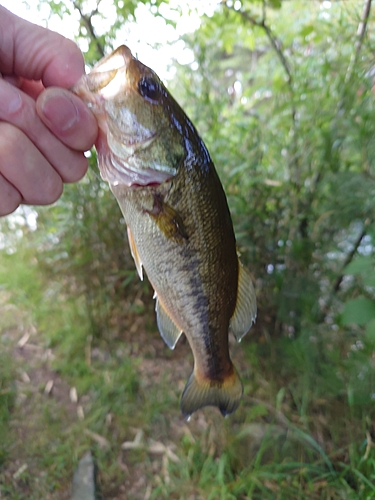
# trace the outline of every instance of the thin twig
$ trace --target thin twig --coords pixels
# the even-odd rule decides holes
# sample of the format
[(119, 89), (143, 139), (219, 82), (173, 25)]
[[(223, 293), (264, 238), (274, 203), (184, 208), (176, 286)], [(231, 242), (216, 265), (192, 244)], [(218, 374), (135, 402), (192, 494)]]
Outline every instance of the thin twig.
[(372, 5), (372, 0), (365, 0), (364, 3), (362, 14), (358, 27), (357, 32), (357, 39), (355, 43), (354, 48), (346, 74), (345, 83), (348, 83), (352, 77), (354, 68), (358, 60), (359, 56), (363, 43), (366, 32)]
[[(234, 6), (230, 7), (226, 4), (227, 8), (232, 10), (241, 16), (243, 20), (262, 29), (265, 33), (283, 68), (287, 77), (287, 83), (290, 95), (291, 95), (291, 117), (293, 125), (293, 129), (296, 130), (297, 126), (297, 115), (294, 100), (293, 77), (290, 65), (284, 53), (282, 43), (274, 34), (266, 21), (266, 2), (263, 0), (262, 9), (262, 19), (260, 20), (253, 17), (248, 11), (240, 9), (238, 10), (234, 9)], [(295, 144), (294, 145), (294, 152), (292, 155), (292, 161), (294, 165), (296, 173), (298, 173), (299, 168), (297, 156), (295, 152), (296, 150), (296, 134), (293, 134)]]
[[(230, 7), (226, 4), (228, 8), (232, 10), (242, 17), (243, 20), (262, 29), (266, 35), (282, 66), (286, 75), (286, 81), (291, 99), (291, 108), (290, 113), (292, 125), (292, 141), (290, 151), (290, 155), (289, 168), (291, 172), (291, 178), (294, 178), (295, 182), (296, 193), (298, 194), (301, 188), (300, 175), (300, 167), (298, 147), (298, 136), (297, 132), (298, 126), (297, 112), (295, 102), (295, 95), (293, 85), (293, 77), (292, 70), (283, 50), (282, 41), (276, 37), (266, 21), (266, 2), (263, 0), (262, 7), (262, 19), (257, 19), (247, 11), (242, 9), (234, 9), (234, 6)], [(300, 211), (300, 200), (296, 198), (295, 208), (294, 212), (296, 216)]]
[(337, 293), (340, 287), (344, 277), (344, 271), (345, 269), (350, 263), (353, 259), (363, 239), (366, 234), (366, 225), (365, 225), (362, 230), (360, 234), (354, 244), (353, 248), (349, 254), (347, 256), (342, 266), (342, 270), (340, 274), (337, 278), (333, 287), (333, 293)]
[(357, 38), (354, 44), (354, 49), (352, 53), (345, 77), (342, 95), (338, 102), (336, 114), (334, 119), (332, 122), (332, 128), (337, 129), (337, 122), (343, 113), (345, 108), (351, 104), (347, 102), (348, 95), (347, 90), (350, 86), (350, 82), (353, 76), (355, 67), (358, 61), (361, 49), (362, 49), (364, 39), (366, 32), (372, 4), (372, 0), (364, 0), (364, 3), (361, 18), (357, 30)]
[(261, 21), (258, 20), (251, 16), (247, 11), (241, 10), (235, 10), (243, 19), (255, 26), (259, 27), (264, 30), (284, 69), (287, 76), (287, 80), (290, 90), (292, 85), (293, 80), (292, 75), (289, 64), (283, 52), (282, 48), (282, 44), (280, 40), (274, 35), (272, 31), (266, 23), (264, 15)]
[(333, 300), (335, 296), (339, 290), (345, 274), (344, 273), (345, 268), (348, 266), (355, 256), (362, 241), (367, 232), (367, 226), (371, 223), (367, 219), (361, 232), (354, 243), (352, 250), (348, 254), (345, 259), (341, 267), (341, 270), (335, 281), (328, 299), (325, 305), (322, 309), (318, 318), (317, 322), (320, 323), (323, 321), (329, 310), (332, 304)]
[(104, 57), (105, 54), (104, 49), (98, 37), (95, 32), (92, 22), (92, 17), (99, 12), (98, 11), (99, 1), (96, 9), (92, 11), (90, 15), (84, 14), (80, 6), (77, 2), (73, 0), (73, 6), (79, 13), (82, 21), (88, 31), (90, 38), (95, 44), (97, 48), (98, 52), (101, 57)]

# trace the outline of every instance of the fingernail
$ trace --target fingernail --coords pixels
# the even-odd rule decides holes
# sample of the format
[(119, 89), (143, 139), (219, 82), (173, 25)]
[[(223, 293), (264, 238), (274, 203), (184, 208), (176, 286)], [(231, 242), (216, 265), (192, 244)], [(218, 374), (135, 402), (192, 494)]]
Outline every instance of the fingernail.
[(20, 109), (22, 105), (22, 100), (21, 95), (18, 89), (12, 85), (6, 82), (2, 82), (0, 90), (0, 113), (3, 118), (7, 117), (11, 115)]
[(47, 120), (57, 129), (63, 132), (71, 128), (78, 120), (78, 110), (70, 98), (62, 94), (58, 95), (53, 95), (46, 97), (42, 104), (42, 111)]

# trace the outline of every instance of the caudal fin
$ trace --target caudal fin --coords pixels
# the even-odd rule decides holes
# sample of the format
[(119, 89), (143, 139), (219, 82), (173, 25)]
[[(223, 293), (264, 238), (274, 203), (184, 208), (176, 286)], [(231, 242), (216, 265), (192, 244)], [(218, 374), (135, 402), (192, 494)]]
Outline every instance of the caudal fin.
[(221, 382), (204, 378), (197, 377), (195, 372), (192, 373), (186, 385), (181, 398), (181, 410), (184, 416), (188, 417), (193, 413), (199, 409), (206, 406), (215, 406), (219, 408), (223, 416), (227, 416), (235, 411), (239, 405), (243, 392), (243, 385), (237, 373), (234, 369), (232, 374), (226, 378)]

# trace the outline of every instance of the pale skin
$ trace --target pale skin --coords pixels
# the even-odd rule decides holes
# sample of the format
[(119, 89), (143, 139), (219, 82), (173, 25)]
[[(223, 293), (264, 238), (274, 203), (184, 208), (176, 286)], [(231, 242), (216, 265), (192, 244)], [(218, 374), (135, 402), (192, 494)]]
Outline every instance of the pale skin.
[(83, 154), (93, 145), (98, 132), (96, 119), (83, 102), (68, 90), (84, 73), (84, 62), (82, 54), (75, 43), (50, 30), (37, 26), (19, 18), (0, 5), (0, 217), (12, 213), (20, 204), (47, 205), (55, 202), (62, 195), (64, 183), (78, 182), (85, 174), (87, 169), (87, 160)]

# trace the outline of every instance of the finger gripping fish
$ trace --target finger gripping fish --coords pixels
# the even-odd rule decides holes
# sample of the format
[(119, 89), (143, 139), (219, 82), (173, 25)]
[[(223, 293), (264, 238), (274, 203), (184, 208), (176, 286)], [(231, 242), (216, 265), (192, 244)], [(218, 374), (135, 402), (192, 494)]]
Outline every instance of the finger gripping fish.
[(119, 204), (127, 224), (129, 244), (139, 276), (143, 280), (143, 267), (155, 291), (157, 324), (162, 337), (168, 346), (173, 349), (182, 333), (186, 334), (194, 356), (194, 369), (182, 394), (181, 409), (185, 417), (207, 405), (216, 405), (224, 416), (234, 412), (238, 406), (243, 392), (242, 384), (230, 358), (228, 344), (228, 336), (230, 329), (238, 341), (247, 333), (256, 317), (256, 298), (250, 275), (238, 259), (233, 228), (225, 194), (209, 154), (194, 126), (154, 72), (137, 60), (126, 46), (121, 47), (100, 61), (88, 75), (82, 77), (73, 90), (88, 104), (98, 119), (99, 133), (96, 145), (99, 169), (104, 180), (108, 182)]

